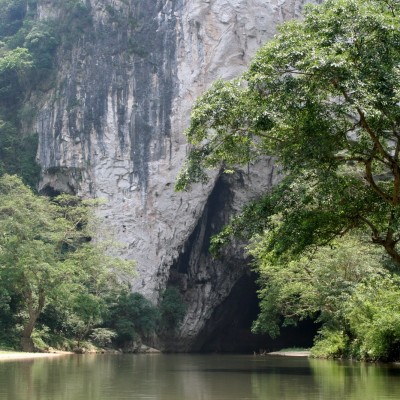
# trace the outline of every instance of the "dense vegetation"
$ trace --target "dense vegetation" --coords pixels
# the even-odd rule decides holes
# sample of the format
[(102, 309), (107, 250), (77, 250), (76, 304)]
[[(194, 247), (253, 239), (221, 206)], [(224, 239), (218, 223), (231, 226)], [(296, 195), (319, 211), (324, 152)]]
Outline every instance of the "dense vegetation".
[(96, 237), (102, 236), (102, 240), (93, 240), (95, 219), (92, 204), (68, 195), (62, 195), (52, 199), (34, 194), (18, 177), (4, 174), (0, 179), (0, 346), (18, 347), (19, 343), (24, 350), (44, 349), (49, 346), (67, 349), (81, 348), (87, 346), (83, 342), (90, 340), (100, 346), (113, 344), (123, 347), (130, 346), (155, 333), (170, 333), (183, 319), (185, 308), (178, 292), (171, 287), (163, 293), (158, 308), (138, 293), (131, 293), (129, 282), (134, 273), (134, 263), (111, 255), (117, 245), (108, 239), (104, 232), (100, 235), (96, 227)]
[(299, 319), (311, 317), (323, 322), (323, 327), (314, 347), (314, 354), (339, 357), (347, 355), (368, 359), (387, 359), (400, 357), (400, 313), (398, 272), (400, 267), (400, 78), (400, 3), (393, 0), (329, 0), (318, 6), (308, 6), (303, 21), (292, 21), (281, 26), (275, 39), (261, 49), (242, 78), (229, 82), (219, 81), (196, 102), (187, 135), (192, 147), (177, 184), (177, 189), (188, 189), (193, 182), (205, 182), (208, 178), (206, 168), (217, 168), (232, 173), (238, 165), (250, 165), (264, 156), (275, 156), (284, 176), (280, 185), (246, 208), (212, 243), (215, 251), (234, 235), (250, 240), (249, 251), (254, 258), (255, 270), (259, 273), (261, 313), (253, 329), (277, 335), (280, 324), (296, 323)]
[(73, 197), (64, 195), (51, 200), (46, 197), (36, 195), (15, 176), (3, 175), (0, 179), (0, 318), (2, 336), (0, 340), (8, 342), (20, 336), (22, 349), (33, 350), (32, 334), (39, 326), (50, 334), (82, 340), (88, 336), (92, 329), (102, 323), (108, 310), (109, 299), (116, 298), (127, 286), (126, 279), (121, 278), (132, 276), (133, 263), (108, 255), (105, 242), (93, 242), (91, 228), (94, 218), (88, 204)]

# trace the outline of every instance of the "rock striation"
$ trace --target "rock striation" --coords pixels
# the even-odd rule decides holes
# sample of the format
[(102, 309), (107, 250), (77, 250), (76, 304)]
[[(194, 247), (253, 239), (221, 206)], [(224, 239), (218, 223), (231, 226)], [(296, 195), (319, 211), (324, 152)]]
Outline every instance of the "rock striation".
[[(216, 325), (223, 323), (223, 316), (215, 318), (215, 310), (223, 305), (239, 280), (249, 272), (240, 246), (232, 247), (221, 260), (212, 260), (207, 251), (210, 236), (219, 230), (244, 203), (271, 187), (279, 177), (271, 159), (231, 176), (212, 175), (208, 185), (195, 187), (190, 193), (175, 193), (174, 182), (187, 152), (187, 144), (183, 135), (194, 100), (217, 78), (230, 79), (242, 73), (257, 49), (274, 34), (278, 23), (299, 16), (305, 1), (299, 0), (81, 0), (81, 6), (87, 15), (88, 26), (71, 41), (63, 43), (58, 54), (56, 84), (38, 97), (39, 111), (35, 126), (39, 136), (38, 161), (42, 169), (41, 190), (45, 192), (70, 192), (86, 198), (105, 199), (97, 211), (104, 229), (113, 231), (116, 239), (127, 246), (123, 256), (137, 260), (137, 276), (132, 283), (133, 290), (143, 294), (156, 304), (163, 289), (170, 285), (178, 287), (187, 305), (187, 314), (175, 338), (163, 339), (157, 344), (164, 349), (178, 351), (200, 350)], [(39, 19), (62, 18), (56, 0), (42, 0), (38, 2)]]

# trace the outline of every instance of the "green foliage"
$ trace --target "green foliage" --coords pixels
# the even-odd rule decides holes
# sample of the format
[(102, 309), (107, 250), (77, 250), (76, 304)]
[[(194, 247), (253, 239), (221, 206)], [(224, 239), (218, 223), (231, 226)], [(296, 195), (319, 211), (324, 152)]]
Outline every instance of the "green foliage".
[(35, 187), (38, 180), (39, 172), (39, 168), (35, 161), (38, 138), (37, 134), (22, 135), (19, 129), (19, 120), (16, 113), (23, 95), (23, 82), (27, 77), (28, 73), (32, 67), (32, 62), (29, 53), (24, 49), (19, 48), (9, 53), (0, 61), (0, 175), (6, 173), (17, 174), (23, 177), (24, 181), (32, 187)]
[(322, 246), (294, 260), (287, 262), (278, 257), (274, 257), (268, 250), (269, 235), (265, 234), (263, 238), (255, 238), (250, 247), (250, 253), (254, 256), (259, 274), (259, 283), (262, 288), (259, 292), (261, 313), (253, 328), (257, 332), (267, 332), (272, 336), (277, 336), (282, 316), (284, 325), (296, 324), (300, 320), (307, 318), (317, 319), (332, 327), (343, 327), (345, 319), (344, 314), (344, 307), (357, 287), (363, 280), (365, 276), (379, 276), (384, 270), (381, 264), (382, 256), (378, 250), (362, 244), (358, 239), (348, 238), (333, 242), (328, 246)]
[(116, 332), (106, 328), (94, 328), (90, 336), (93, 341), (98, 345), (103, 347), (107, 345), (111, 344), (112, 340), (117, 336)]
[(268, 234), (261, 239), (256, 238), (250, 246), (250, 253), (255, 257), (257, 268), (260, 274), (259, 283), (262, 288), (259, 292), (261, 313), (253, 325), (254, 332), (266, 332), (273, 337), (278, 336), (280, 326), (294, 324), (303, 319), (308, 318), (316, 320), (323, 325), (312, 351), (313, 356), (330, 358), (347, 356), (370, 360), (381, 360), (396, 359), (400, 354), (400, 304), (399, 300), (400, 282), (398, 276), (393, 276), (384, 268), (383, 255), (377, 248), (368, 247), (355, 238), (347, 237), (333, 242), (328, 246), (321, 246), (297, 259), (286, 262), (279, 258), (273, 258), (267, 248)]
[(56, 34), (53, 27), (46, 24), (41, 24), (37, 23), (32, 28), (26, 36), (25, 35), (24, 47), (28, 49), (33, 58), (36, 70), (50, 70), (53, 66), (55, 52), (59, 43), (55, 36)]
[(0, 121), (0, 175), (5, 173), (16, 174), (23, 177), (25, 183), (31, 187), (35, 187), (37, 182), (40, 170), (39, 166), (35, 163), (36, 152), (38, 141), (38, 135), (34, 133), (23, 138), (19, 137), (17, 130), (13, 124), (9, 122)]
[(141, 337), (147, 336), (155, 332), (159, 318), (158, 310), (153, 304), (142, 295), (138, 293), (132, 293), (122, 292), (119, 297), (116, 304), (111, 308), (109, 320), (108, 324), (117, 332), (117, 342), (121, 344), (135, 340)]
[(24, 136), (20, 130), (20, 121), (18, 117), (18, 111), (27, 93), (31, 90), (32, 82), (37, 80), (33, 75), (36, 65), (35, 55), (24, 45), (24, 38), (28, 30), (24, 23), (27, 1), (12, 2), (4, 0), (0, 3), (0, 37), (6, 40), (0, 44), (0, 174), (7, 172), (12, 174), (19, 173), (29, 185), (35, 186), (40, 173), (35, 161), (37, 135)]
[(26, 0), (0, 0), (0, 39), (16, 34), (21, 27), (25, 18), (27, 2)]
[(58, 24), (55, 29), (60, 38), (64, 49), (71, 49), (73, 45), (84, 33), (89, 34), (91, 33), (92, 19), (88, 3), (81, 0), (58, 0), (59, 6), (62, 10), (62, 21), (54, 21)]
[(365, 276), (363, 280), (355, 289), (345, 302), (341, 304), (344, 321), (341, 326), (323, 328), (312, 350), (312, 354), (317, 357), (340, 357), (345, 356), (372, 361), (381, 360), (388, 361), (397, 360), (400, 355), (400, 321), (399, 317), (400, 305), (399, 299), (400, 291), (400, 278), (382, 272), (380, 276)]
[(319, 333), (315, 344), (311, 351), (312, 356), (320, 358), (340, 358), (347, 354), (348, 348), (348, 337), (342, 331), (326, 329), (322, 329)]
[[(3, 349), (11, 348), (15, 348), (19, 345), (17, 338), (17, 331), (16, 326), (18, 321), (16, 316), (17, 310), (16, 304), (17, 302), (15, 297), (13, 298), (11, 293), (2, 285), (0, 292), (0, 348)], [(1, 285), (1, 279), (0, 282)]]
[[(90, 332), (93, 332), (96, 326), (100, 326), (106, 317), (108, 310), (106, 299), (100, 294), (91, 292), (90, 288), (85, 287), (83, 292), (77, 293), (72, 293), (64, 300), (67, 300), (66, 305), (71, 311), (68, 315), (68, 319), (65, 321), (66, 331), (72, 333), (72, 335), (77, 341), (77, 348), (81, 347), (81, 343), (83, 340), (88, 338)], [(95, 334), (95, 338), (99, 339), (101, 335), (99, 336)], [(110, 271), (109, 276), (113, 273)]]
[(167, 288), (162, 295), (161, 300), (159, 305), (160, 315), (160, 329), (162, 333), (170, 332), (174, 332), (178, 328), (180, 324), (183, 320), (186, 313), (186, 306), (178, 290), (174, 288)]
[(123, 292), (117, 297), (117, 301), (110, 309), (108, 319), (105, 325), (117, 333), (116, 342), (119, 346), (127, 343), (145, 338), (156, 332), (162, 335), (170, 335), (174, 333), (182, 321), (186, 313), (186, 307), (180, 294), (175, 288), (167, 288), (163, 293), (160, 299), (158, 306), (154, 305), (142, 295), (138, 293)]
[(22, 338), (28, 344), (39, 317), (47, 305), (52, 306), (53, 312), (62, 309), (68, 318), (66, 322), (79, 340), (83, 339), (95, 325), (101, 323), (106, 312), (105, 297), (114, 295), (125, 286), (119, 278), (132, 276), (133, 263), (109, 256), (102, 243), (87, 242), (91, 235), (90, 222), (93, 218), (88, 206), (72, 197), (65, 195), (54, 201), (33, 194), (31, 190), (24, 186), (19, 178), (3, 175), (0, 179), (0, 279), (3, 297), (3, 307), (11, 304), (12, 297), (19, 299), (18, 312), (23, 329)]
[(380, 277), (368, 277), (363, 284), (358, 286), (346, 307), (346, 315), (351, 332), (355, 338), (351, 350), (353, 355), (359, 358), (370, 360), (397, 360), (400, 356), (400, 280), (398, 276), (391, 276), (387, 274)]
[(0, 59), (0, 104), (7, 108), (11, 108), (13, 105), (18, 104), (21, 99), (25, 84), (28, 77), (28, 73), (31, 69), (33, 64), (31, 55), (27, 49), (23, 48), (16, 48), (16, 49), (4, 52), (3, 53)]

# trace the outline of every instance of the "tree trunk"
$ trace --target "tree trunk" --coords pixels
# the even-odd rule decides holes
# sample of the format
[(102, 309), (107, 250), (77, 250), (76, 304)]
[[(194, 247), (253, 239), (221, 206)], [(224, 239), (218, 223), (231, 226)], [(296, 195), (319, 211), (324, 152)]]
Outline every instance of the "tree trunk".
[(398, 251), (396, 250), (395, 245), (392, 241), (391, 243), (384, 243), (383, 245), (386, 251), (395, 263), (399, 266), (400, 266), (400, 255)]
[(40, 313), (34, 312), (30, 312), (29, 315), (29, 319), (27, 323), (24, 327), (20, 343), (22, 351), (31, 352), (35, 351), (33, 341), (31, 337), (34, 328), (36, 323), (37, 318), (39, 314)]
[(22, 337), (20, 340), (20, 342), (21, 350), (25, 352), (34, 352), (35, 350), (34, 344), (32, 338), (30, 337)]
[(34, 344), (31, 336), (37, 320), (40, 314), (43, 309), (45, 302), (45, 297), (43, 291), (40, 291), (39, 294), (38, 304), (36, 310), (33, 306), (32, 293), (28, 291), (28, 310), (29, 318), (27, 323), (24, 327), (21, 339), (20, 344), (22, 351), (30, 352), (34, 352), (35, 350)]

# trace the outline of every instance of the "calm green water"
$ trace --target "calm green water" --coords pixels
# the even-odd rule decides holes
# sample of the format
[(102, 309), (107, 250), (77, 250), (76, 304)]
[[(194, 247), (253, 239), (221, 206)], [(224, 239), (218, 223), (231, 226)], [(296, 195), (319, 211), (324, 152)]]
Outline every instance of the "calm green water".
[(333, 362), (322, 360), (309, 360), (305, 358), (266, 357), (222, 355), (87, 355), (13, 362), (9, 361), (0, 362), (0, 400), (120, 400), (124, 399), (145, 400), (262, 400), (314, 399), (333, 400), (373, 400), (400, 399), (400, 367), (392, 366)]

